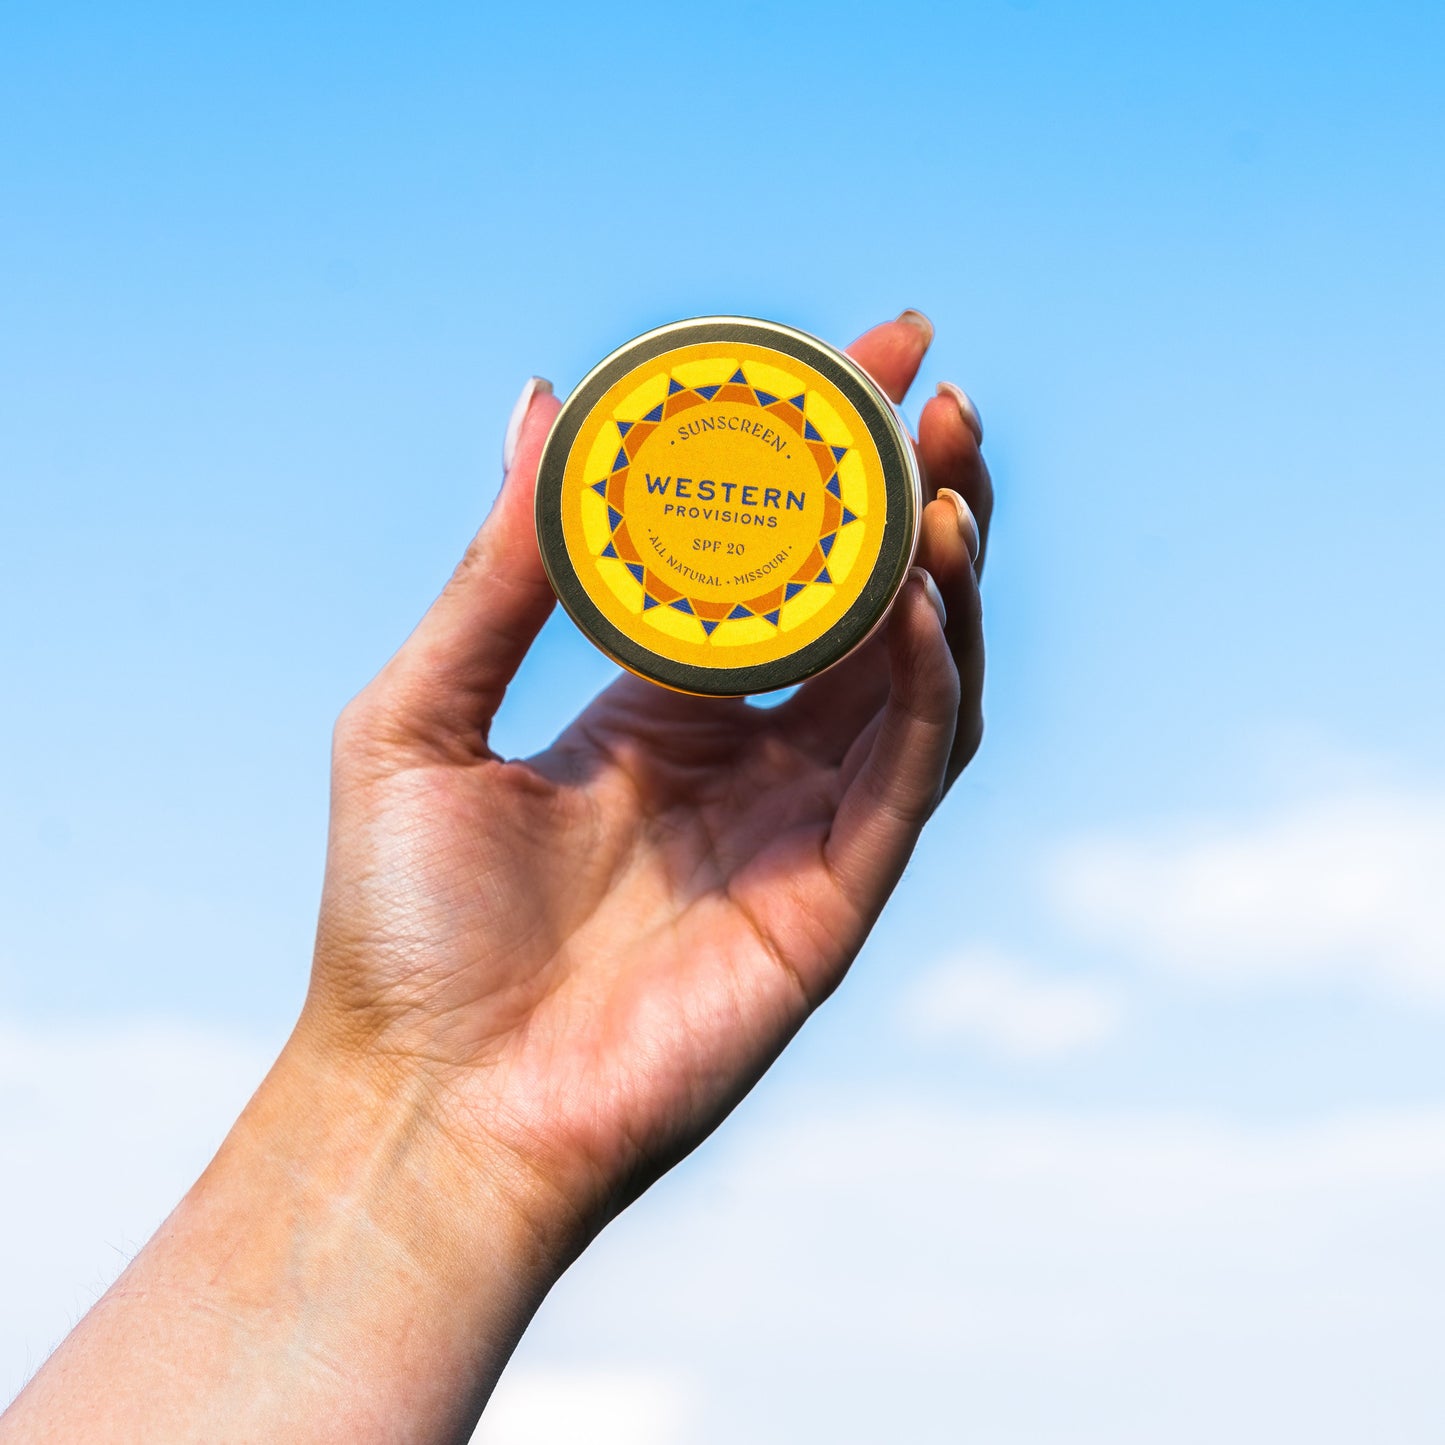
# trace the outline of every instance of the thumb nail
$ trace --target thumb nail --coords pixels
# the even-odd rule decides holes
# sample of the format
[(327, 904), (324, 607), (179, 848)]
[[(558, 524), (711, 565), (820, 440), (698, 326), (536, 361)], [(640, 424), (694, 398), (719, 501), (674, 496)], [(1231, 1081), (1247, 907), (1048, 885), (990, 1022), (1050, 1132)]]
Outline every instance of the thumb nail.
[(522, 427), (535, 396), (540, 393), (551, 394), (553, 390), (552, 383), (543, 377), (532, 376), (525, 384), (512, 410), (505, 433), (503, 455), (504, 472), (511, 470)]

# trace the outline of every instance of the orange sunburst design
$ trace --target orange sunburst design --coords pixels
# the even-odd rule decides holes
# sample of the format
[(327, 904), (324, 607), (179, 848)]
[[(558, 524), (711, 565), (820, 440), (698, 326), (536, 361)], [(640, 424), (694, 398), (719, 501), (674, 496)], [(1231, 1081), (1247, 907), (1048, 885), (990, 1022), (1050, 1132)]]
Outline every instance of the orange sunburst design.
[[(622, 561), (641, 588), (643, 611), (662, 604), (696, 617), (707, 640), (726, 621), (760, 618), (777, 628), (782, 605), (811, 585), (832, 585), (826, 561), (839, 529), (858, 519), (842, 502), (838, 466), (849, 448), (828, 444), (806, 414), (806, 392), (784, 399), (750, 384), (742, 365), (721, 385), (686, 385), (669, 374), (665, 399), (640, 419), (616, 422), (620, 444), (611, 473), (591, 486), (608, 504), (609, 538), (599, 555)], [(753, 406), (797, 435), (812, 456), (825, 490), (820, 536), (801, 564), (785, 582), (755, 597), (738, 602), (719, 602), (691, 596), (664, 583), (646, 566), (626, 527), (623, 506), (629, 466), (646, 440), (661, 423), (695, 407), (714, 401)]]

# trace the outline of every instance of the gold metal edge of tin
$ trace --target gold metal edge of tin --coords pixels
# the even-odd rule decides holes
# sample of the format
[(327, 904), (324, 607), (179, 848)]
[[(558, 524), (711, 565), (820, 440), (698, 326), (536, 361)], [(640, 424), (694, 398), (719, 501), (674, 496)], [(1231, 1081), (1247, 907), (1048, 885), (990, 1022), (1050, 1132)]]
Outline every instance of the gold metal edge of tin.
[[(544, 570), (562, 608), (588, 641), (624, 671), (670, 691), (698, 697), (739, 697), (777, 691), (802, 684), (834, 668), (863, 647), (882, 628), (917, 554), (923, 504), (921, 473), (915, 448), (901, 411), (867, 370), (840, 348), (812, 334), (778, 321), (739, 315), (710, 315), (679, 319), (636, 335), (601, 358), (570, 390), (550, 430), (539, 459), (533, 511), (538, 547)], [(543, 482), (552, 464), (559, 486), (568, 458), (565, 453), (558, 462), (553, 456), (558, 437), (569, 430), (572, 413), (597, 376), (627, 358), (643, 353), (661, 354), (669, 348), (658, 344), (671, 335), (706, 327), (750, 327), (785, 338), (806, 352), (816, 349), (855, 380), (885, 419), (905, 483), (902, 499), (906, 515), (902, 520), (911, 544), (903, 550), (866, 630), (835, 657), (768, 687), (739, 691), (729, 688), (693, 688), (683, 683), (728, 672), (723, 669), (706, 669), (675, 661), (615, 629), (634, 649), (655, 660), (652, 670), (645, 670), (617, 652), (585, 617), (580, 617), (569, 595), (573, 581), (584, 599), (587, 593), (564, 545), (556, 547), (557, 565), (545, 540)], [(880, 441), (865, 415), (864, 422), (875, 445)], [(672, 677), (657, 675), (665, 669)]]

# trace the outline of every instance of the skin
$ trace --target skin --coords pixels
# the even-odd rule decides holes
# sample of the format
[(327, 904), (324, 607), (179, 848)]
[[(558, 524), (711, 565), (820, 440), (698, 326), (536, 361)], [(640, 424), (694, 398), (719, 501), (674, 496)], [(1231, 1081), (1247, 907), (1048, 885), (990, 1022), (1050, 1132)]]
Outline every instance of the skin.
[[(845, 975), (939, 800), (979, 745), (983, 651), (978, 584), (955, 503), (943, 498), (925, 507), (919, 561), (937, 582), (946, 623), (919, 575), (907, 582), (883, 631), (865, 648), (775, 709), (674, 695), (628, 675), (617, 679), (548, 750), (523, 761), (497, 757), (486, 739), (507, 685), (555, 602), (538, 557), (531, 513), (536, 464), (558, 402), (544, 391), (533, 397), (498, 501), (445, 590), (405, 644), (336, 725), (328, 859), (310, 991), (292, 1038), (204, 1176), (0, 1420), (0, 1441), (464, 1441), (545, 1292), (606, 1222), (715, 1128)], [(965, 498), (985, 539), (993, 495), (975, 437), (946, 393), (923, 407), (917, 444), (929, 495), (944, 486)], [(900, 401), (933, 335), (923, 317), (910, 312), (863, 335), (849, 351)]]

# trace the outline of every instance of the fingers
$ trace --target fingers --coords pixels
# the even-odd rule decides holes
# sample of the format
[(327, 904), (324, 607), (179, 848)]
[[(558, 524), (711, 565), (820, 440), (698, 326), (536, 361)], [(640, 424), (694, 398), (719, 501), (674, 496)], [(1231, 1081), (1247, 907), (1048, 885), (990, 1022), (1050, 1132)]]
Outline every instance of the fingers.
[(893, 321), (883, 323), (866, 332), (846, 348), (846, 353), (862, 366), (895, 403), (901, 402), (913, 380), (933, 338), (933, 325), (919, 311), (908, 309)]
[(979, 533), (968, 506), (957, 493), (946, 488), (923, 512), (918, 561), (934, 579), (947, 611), (944, 635), (959, 678), (959, 708), (955, 736), (944, 785), (949, 787), (977, 750), (982, 734), (982, 691), (984, 676), (984, 647), (981, 600), (974, 560), (979, 544)]
[[(966, 502), (947, 489), (923, 511), (917, 561), (933, 580), (945, 610), (944, 636), (960, 681), (959, 712), (947, 779), (949, 785), (972, 757), (981, 739), (984, 654), (981, 599), (973, 559), (978, 546), (978, 531)], [(889, 636), (885, 628), (845, 661), (809, 682), (777, 712), (777, 720), (797, 744), (824, 763), (836, 764), (856, 753), (859, 736), (883, 706), (890, 689)]]
[[(918, 562), (935, 578), (949, 615), (946, 636), (962, 683), (962, 709), (949, 782), (971, 757), (981, 735), (982, 641), (978, 578), (993, 508), (993, 487), (978, 447), (983, 428), (973, 404), (957, 386), (944, 382), (921, 413), (917, 447), (923, 474), (926, 506), (920, 522)], [(884, 642), (880, 636), (833, 669), (809, 682), (779, 712), (778, 721), (792, 731), (797, 740), (822, 760), (836, 762), (846, 757), (887, 697), (889, 681)], [(908, 338), (901, 320), (873, 328), (851, 350), (905, 385), (922, 354), (915, 336), (912, 350), (897, 350)]]
[(960, 713), (944, 786), (950, 786), (977, 750), (982, 734), (982, 696), (984, 661), (981, 602), (978, 585), (993, 508), (992, 482), (979, 450), (982, 427), (972, 403), (957, 386), (943, 382), (920, 414), (918, 449), (924, 472), (926, 494), (935, 497), (925, 508), (921, 524), (918, 560), (934, 577), (948, 610), (946, 637), (960, 678)]
[(778, 710), (778, 722), (807, 751), (824, 763), (835, 764), (847, 754), (860, 730), (875, 716), (886, 700), (889, 689), (888, 638), (886, 625), (850, 655), (822, 674), (805, 682), (796, 694)]
[(922, 827), (940, 798), (952, 749), (959, 703), (959, 678), (945, 641), (941, 602), (931, 595), (926, 573), (915, 568), (896, 602), (888, 627), (889, 694), (863, 756), (846, 787), (824, 849), (824, 857), (845, 896), (870, 922), (897, 880)]
[(979, 449), (980, 427), (975, 410), (964, 393), (951, 383), (940, 383), (938, 393), (926, 403), (919, 417), (918, 451), (925, 478), (926, 498), (945, 488), (958, 493), (966, 502), (977, 524), (980, 543), (976, 570), (981, 571), (994, 504), (992, 482)]
[(556, 601), (543, 567), (536, 540), (534, 498), (537, 465), (549, 428), (560, 407), (547, 381), (535, 377), (525, 386), (512, 415), (504, 445), (505, 478), (490, 513), (446, 586), (413, 633), (372, 686), (383, 694), (387, 712), (396, 726), (419, 740), (471, 746), (484, 737), (511, 679)]
[[(861, 729), (881, 707), (889, 690), (885, 638), (881, 633), (821, 677), (809, 681), (783, 708), (780, 721), (803, 738), (808, 746), (832, 762), (843, 757)], [(845, 349), (865, 369), (893, 401), (900, 403), (914, 379), (933, 337), (933, 326), (922, 313), (909, 308), (896, 319), (871, 328)]]

